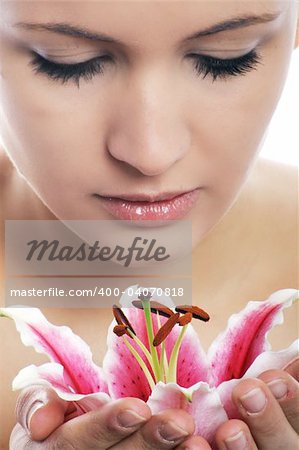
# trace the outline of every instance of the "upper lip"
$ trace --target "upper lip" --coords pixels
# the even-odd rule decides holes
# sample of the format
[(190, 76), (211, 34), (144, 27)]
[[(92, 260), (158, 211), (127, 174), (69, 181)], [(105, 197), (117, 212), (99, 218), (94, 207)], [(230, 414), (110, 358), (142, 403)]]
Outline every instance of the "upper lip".
[(181, 195), (186, 194), (195, 190), (199, 188), (195, 188), (186, 190), (178, 191), (169, 191), (161, 193), (149, 193), (129, 194), (125, 194), (105, 195), (95, 194), (97, 197), (119, 199), (127, 201), (156, 202), (166, 200), (170, 200)]

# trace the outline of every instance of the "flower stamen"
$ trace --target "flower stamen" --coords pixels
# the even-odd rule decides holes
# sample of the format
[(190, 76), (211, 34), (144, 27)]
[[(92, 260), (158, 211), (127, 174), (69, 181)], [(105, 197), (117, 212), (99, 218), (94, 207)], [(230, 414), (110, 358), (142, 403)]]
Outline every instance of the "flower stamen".
[(178, 312), (182, 314), (185, 314), (189, 312), (191, 313), (193, 318), (198, 319), (204, 321), (209, 321), (210, 317), (208, 313), (202, 309), (196, 306), (190, 305), (180, 305), (175, 308), (175, 310)]
[(116, 305), (113, 305), (113, 314), (118, 325), (125, 325), (135, 336), (136, 334), (131, 324), (123, 312), (121, 308)]
[(131, 337), (129, 333), (128, 332), (128, 327), (126, 325), (122, 324), (117, 324), (119, 325), (115, 325), (114, 329), (113, 327), (113, 332), (119, 337), (120, 337), (126, 334)]
[(160, 345), (167, 337), (170, 333), (177, 322), (178, 322), (180, 315), (179, 313), (175, 313), (170, 317), (158, 331), (155, 336), (153, 341), (153, 345), (156, 347)]
[(192, 321), (192, 317), (193, 317), (191, 312), (188, 312), (183, 315), (184, 316), (179, 317), (178, 322), (178, 323), (180, 326), (184, 326), (188, 324)]
[[(156, 314), (159, 313), (160, 315), (168, 318), (175, 314), (174, 313), (171, 309), (164, 305), (158, 302), (154, 301), (150, 301), (151, 312)], [(143, 309), (143, 305), (142, 301), (141, 301), (136, 300), (131, 303), (138, 309)]]
[[(210, 318), (207, 312), (196, 306), (190, 305), (180, 305), (175, 308), (175, 312), (166, 306), (156, 301), (151, 300), (151, 293), (142, 293), (138, 296), (138, 300), (132, 301), (132, 305), (137, 308), (143, 310), (147, 334), (147, 343), (143, 343), (136, 334), (131, 324), (121, 308), (116, 305), (113, 306), (113, 313), (117, 324), (113, 330), (116, 335), (122, 337), (125, 345), (138, 362), (146, 377), (151, 387), (160, 381), (177, 383), (177, 370), (178, 358), (183, 339), (189, 324), (193, 318), (207, 322)], [(176, 324), (182, 328), (176, 339), (168, 358), (165, 346), (167, 337), (169, 336)], [(166, 317), (162, 326), (160, 316)], [(136, 344), (130, 343), (127, 337), (128, 335)], [(153, 321), (153, 314), (156, 314), (157, 323)], [(159, 329), (154, 336), (154, 326)]]

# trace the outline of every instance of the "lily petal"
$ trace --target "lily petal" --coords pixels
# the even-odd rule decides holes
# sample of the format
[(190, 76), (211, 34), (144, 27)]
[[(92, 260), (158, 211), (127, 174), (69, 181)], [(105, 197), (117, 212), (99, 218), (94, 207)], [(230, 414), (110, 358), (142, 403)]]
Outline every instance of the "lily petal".
[(209, 349), (208, 356), (213, 372), (213, 379), (209, 381), (216, 386), (225, 381), (235, 378), (241, 378), (245, 373), (259, 354), (270, 349), (270, 345), (267, 340), (267, 334), (274, 325), (282, 323), (283, 319), (282, 309), (291, 305), (298, 297), (298, 291), (291, 289), (284, 289), (273, 294), (265, 301), (250, 301), (243, 311), (230, 317), (226, 330), (217, 337)]
[(278, 351), (270, 351), (260, 354), (246, 372), (243, 378), (256, 377), (263, 372), (269, 369), (283, 369), (292, 362), (299, 358), (299, 339), (297, 339), (286, 349)]
[(32, 385), (46, 385), (51, 387), (57, 394), (63, 400), (76, 402), (79, 411), (84, 412), (96, 409), (111, 400), (107, 393), (98, 393), (86, 394), (88, 395), (74, 393), (71, 387), (66, 384), (64, 376), (64, 369), (59, 363), (46, 363), (40, 366), (30, 365), (20, 370), (20, 371), (13, 381), (13, 390), (22, 389)]
[(107, 384), (102, 369), (95, 365), (92, 360), (92, 355), (89, 347), (79, 336), (75, 335), (69, 327), (51, 325), (38, 308), (4, 308), (0, 310), (0, 314), (13, 319), (20, 334), (23, 344), (27, 346), (33, 346), (36, 351), (47, 355), (51, 361), (60, 364), (64, 369), (64, 378), (67, 385), (71, 387), (73, 391), (79, 394), (87, 394), (99, 392), (108, 392)]
[[(211, 389), (207, 383), (200, 382), (188, 389), (184, 389), (173, 383), (165, 384), (160, 382), (155, 387), (147, 403), (151, 409), (152, 413), (155, 414), (166, 409), (172, 408), (179, 409), (183, 409), (193, 416), (195, 423), (195, 434), (202, 436), (214, 447), (214, 436), (217, 429), (221, 424), (227, 421), (228, 417), (223, 407), (219, 396), (215, 388)], [(191, 401), (187, 400), (191, 397)]]
[[(177, 383), (181, 386), (187, 388), (201, 381), (207, 382), (210, 377), (210, 370), (206, 353), (205, 352), (202, 347), (198, 336), (191, 324), (189, 324), (181, 345), (178, 359), (177, 372)], [(168, 358), (170, 354), (170, 351), (173, 347), (182, 328), (176, 325), (166, 340), (166, 344), (165, 346)]]
[[(103, 367), (104, 371), (107, 375), (107, 379), (109, 391), (112, 398), (131, 397), (136, 397), (146, 401), (151, 391), (149, 384), (144, 373), (141, 369), (138, 362), (125, 345), (124, 341), (113, 333), (113, 329), (116, 323), (114, 320), (108, 329), (107, 342), (108, 349), (103, 360)], [(130, 310), (134, 314), (130, 314), (129, 320), (134, 328), (138, 321), (138, 316), (140, 321), (138, 325), (137, 333), (147, 348), (148, 348), (147, 342), (145, 336), (145, 328), (143, 316), (143, 311), (131, 308), (127, 308), (126, 313)], [(138, 352), (145, 362), (145, 358), (141, 353), (134, 341), (128, 337), (128, 341)]]

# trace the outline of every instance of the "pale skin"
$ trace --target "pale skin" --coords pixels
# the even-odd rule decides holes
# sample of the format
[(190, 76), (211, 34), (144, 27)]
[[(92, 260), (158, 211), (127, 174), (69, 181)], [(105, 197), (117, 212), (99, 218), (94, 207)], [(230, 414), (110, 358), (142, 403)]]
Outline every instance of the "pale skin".
[[(199, 326), (198, 330), (205, 347), (224, 326), (229, 315), (241, 309), (249, 299), (264, 299), (277, 288), (296, 287), (296, 181), (296, 170), (260, 161), (254, 164), (260, 144), (283, 87), (289, 60), (294, 47), (298, 15), (296, 1), (262, 1), (228, 2), (225, 9), (217, 2), (120, 2), (91, 2), (80, 8), (80, 3), (37, 2), (2, 2), (0, 29), (1, 101), (0, 130), (6, 152), (24, 178), (20, 177), (4, 154), (1, 166), (3, 199), (2, 218), (112, 219), (92, 198), (92, 192), (115, 195), (119, 192), (160, 192), (177, 188), (188, 190), (197, 186), (204, 186), (202, 199), (190, 213), (194, 232), (193, 271), (194, 275), (193, 298), (208, 310), (213, 320), (213, 327)], [(11, 449), (83, 448), (90, 449), (156, 449), (185, 448), (205, 450), (211, 448), (202, 438), (193, 436), (193, 419), (182, 411), (168, 411), (152, 418), (148, 406), (136, 399), (122, 399), (98, 411), (62, 424), (72, 408), (49, 391), (34, 389), (21, 394), (17, 408), (18, 423), (11, 438)], [(262, 411), (251, 414), (240, 407), (244, 421), (228, 421), (217, 431), (217, 443), (220, 450), (229, 448), (242, 430), (246, 438), (248, 449), (271, 450), (298, 446), (298, 365), (293, 364), (287, 371), (267, 371), (258, 378), (240, 382), (233, 395), (238, 405), (242, 396), (258, 386), (266, 395), (267, 401)], [(92, 81), (81, 80), (79, 91), (73, 82), (64, 85), (36, 74), (28, 67), (29, 51), (35, 49), (56, 62), (77, 63), (109, 52), (113, 57), (102, 74), (96, 75)], [(111, 316), (111, 311), (48, 310), (45, 315), (53, 322), (69, 325), (90, 344), (99, 363), (106, 348), (98, 349), (98, 342), (103, 342)], [(243, 75), (213, 81), (196, 74), (188, 54), (197, 53), (219, 58), (236, 58), (255, 48), (259, 49), (261, 61), (257, 67)], [(58, 20), (71, 23), (78, 22), (87, 28), (117, 39), (118, 43), (103, 43), (68, 37), (57, 34), (16, 29), (12, 25), (17, 22), (48, 22)], [(32, 354), (19, 343), (12, 324), (0, 323), (5, 345), (12, 345), (5, 366), (13, 369), (9, 380), (6, 372), (0, 378), (8, 381), (3, 395), (8, 404), (12, 402), (9, 383), (19, 368), (33, 362)], [(266, 12), (271, 19), (262, 23), (214, 34), (189, 41), (185, 38), (225, 20), (250, 15), (265, 17)], [(284, 348), (297, 337), (296, 311), (293, 307), (286, 315), (286, 326), (270, 336), (275, 348)], [(124, 409), (134, 411), (144, 419), (134, 426), (124, 427), (117, 424), (117, 418)], [(183, 429), (186, 434), (167, 440), (160, 434), (167, 421)], [(273, 380), (283, 380), (288, 393), (276, 400), (273, 388)], [(47, 404), (35, 413), (28, 428), (30, 409), (37, 399)], [(5, 421), (2, 412), (6, 438), (11, 429), (12, 417)], [(26, 363), (22, 364), (18, 354), (24, 355)], [(111, 183), (116, 178), (118, 189)]]

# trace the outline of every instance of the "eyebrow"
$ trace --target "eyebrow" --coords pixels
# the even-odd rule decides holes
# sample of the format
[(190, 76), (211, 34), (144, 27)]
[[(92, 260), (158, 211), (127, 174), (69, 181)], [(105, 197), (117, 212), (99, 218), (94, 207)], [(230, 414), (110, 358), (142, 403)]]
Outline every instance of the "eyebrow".
[(239, 29), (255, 25), (267, 23), (271, 22), (277, 19), (281, 14), (281, 12), (274, 13), (268, 13), (261, 15), (246, 15), (234, 18), (226, 21), (220, 22), (208, 28), (198, 32), (185, 39), (190, 40), (211, 35), (214, 35), (221, 32), (232, 30)]
[[(81, 27), (66, 23), (39, 23), (17, 22), (14, 26), (28, 30), (39, 31), (47, 31), (69, 36), (79, 38), (95, 41), (99, 41), (122, 44), (120, 43), (122, 42), (105, 34), (91, 31)], [(276, 13), (268, 13), (261, 15), (248, 15), (236, 17), (225, 21), (219, 22), (184, 39), (184, 41), (187, 41), (231, 30), (239, 29), (255, 25), (271, 22), (277, 19), (281, 15), (281, 11)]]

